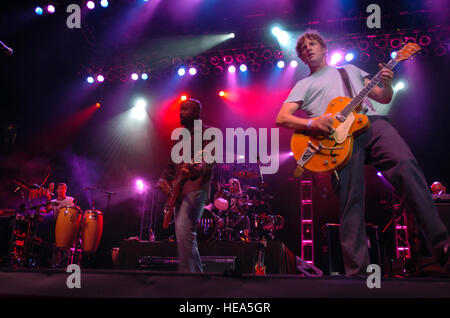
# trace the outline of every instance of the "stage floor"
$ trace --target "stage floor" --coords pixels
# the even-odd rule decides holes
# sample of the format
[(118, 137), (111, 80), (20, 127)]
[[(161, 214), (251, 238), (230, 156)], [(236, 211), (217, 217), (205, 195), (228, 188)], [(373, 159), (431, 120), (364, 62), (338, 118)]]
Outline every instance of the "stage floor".
[(67, 288), (67, 282), (70, 274), (61, 269), (55, 270), (28, 270), (0, 269), (0, 297), (45, 297), (116, 298), (418, 298), (450, 298), (450, 277), (392, 278), (382, 278), (380, 288), (369, 289), (364, 278), (351, 278), (331, 276), (317, 277), (302, 277), (298, 275), (277, 275), (259, 276), (247, 275), (233, 276), (222, 274), (209, 273), (195, 274), (184, 274), (175, 272), (114, 270), (81, 270), (80, 277), (81, 288)]

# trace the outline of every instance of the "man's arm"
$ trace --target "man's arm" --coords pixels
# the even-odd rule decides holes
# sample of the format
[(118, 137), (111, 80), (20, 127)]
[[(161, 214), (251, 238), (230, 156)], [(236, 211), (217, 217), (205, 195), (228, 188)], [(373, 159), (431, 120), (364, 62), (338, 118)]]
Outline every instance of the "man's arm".
[[(381, 76), (381, 80), (383, 84), (383, 87), (375, 86), (369, 94), (368, 96), (378, 102), (383, 104), (387, 104), (391, 102), (393, 94), (392, 83), (393, 75), (393, 71), (387, 68), (384, 68), (382, 64), (379, 64), (380, 69), (382, 69)], [(370, 81), (369, 79), (365, 78), (364, 82), (365, 87)]]
[(296, 110), (301, 106), (301, 101), (300, 104), (291, 102), (286, 102), (288, 103), (284, 103), (276, 119), (276, 124), (280, 126), (286, 127), (295, 130), (309, 130), (313, 132), (320, 133), (329, 134), (332, 130), (333, 119), (331, 118), (331, 114), (324, 114), (314, 120), (306, 118), (301, 118), (293, 115)]

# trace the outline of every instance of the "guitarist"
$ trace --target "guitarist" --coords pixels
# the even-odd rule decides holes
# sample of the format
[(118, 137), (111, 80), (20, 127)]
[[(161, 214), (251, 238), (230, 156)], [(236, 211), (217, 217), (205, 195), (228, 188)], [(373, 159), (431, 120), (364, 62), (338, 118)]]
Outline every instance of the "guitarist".
[[(197, 245), (197, 224), (202, 215), (204, 206), (210, 195), (210, 182), (212, 177), (213, 165), (204, 163), (195, 165), (183, 163), (175, 165), (172, 161), (168, 164), (167, 169), (163, 172), (156, 186), (164, 193), (168, 194), (173, 190), (170, 182), (181, 179), (182, 185), (175, 207), (175, 213), (174, 217), (178, 256), (180, 261), (178, 270), (182, 272), (202, 272), (202, 265)], [(194, 120), (201, 119), (201, 103), (194, 99), (189, 99), (181, 103), (180, 114), (181, 125), (188, 129), (191, 134), (191, 149), (194, 149)], [(203, 125), (202, 129), (203, 131), (208, 128)], [(207, 143), (203, 142), (203, 149)]]
[[(355, 137), (351, 159), (343, 168), (338, 171), (335, 179), (340, 203), (340, 238), (346, 275), (366, 275), (366, 269), (370, 262), (366, 240), (364, 210), (364, 164), (374, 165), (396, 189), (410, 212), (414, 213), (419, 227), (423, 230), (429, 246), (443, 267), (448, 267), (449, 239), (447, 230), (440, 218), (431, 196), (424, 176), (409, 147), (387, 120), (376, 112), (367, 98), (360, 107), (360, 111), (369, 117), (370, 127), (363, 133)], [(330, 114), (324, 114), (328, 104), (335, 97), (358, 93), (369, 81), (367, 73), (353, 65), (344, 65), (350, 86), (346, 84), (337, 69), (328, 65), (326, 60), (327, 48), (324, 40), (317, 32), (309, 30), (300, 37), (297, 43), (296, 50), (299, 57), (310, 69), (310, 75), (297, 83), (282, 106), (276, 119), (277, 124), (294, 130), (307, 131), (312, 134), (328, 135), (332, 133), (333, 119)], [(387, 104), (391, 101), (393, 93), (392, 84), (393, 72), (380, 64), (382, 88), (376, 85), (368, 96), (379, 103)], [(303, 110), (310, 118), (299, 118), (293, 114), (298, 109)]]

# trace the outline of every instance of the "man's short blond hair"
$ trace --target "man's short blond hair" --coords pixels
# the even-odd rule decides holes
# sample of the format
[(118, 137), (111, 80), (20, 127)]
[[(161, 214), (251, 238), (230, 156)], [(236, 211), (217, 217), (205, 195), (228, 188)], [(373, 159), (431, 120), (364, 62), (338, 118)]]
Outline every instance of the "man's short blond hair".
[(324, 40), (322, 36), (315, 30), (306, 30), (300, 37), (297, 42), (296, 49), (297, 54), (300, 59), (301, 59), (301, 53), (302, 47), (304, 43), (307, 39), (314, 40), (318, 41), (321, 46), (325, 49), (327, 48)]

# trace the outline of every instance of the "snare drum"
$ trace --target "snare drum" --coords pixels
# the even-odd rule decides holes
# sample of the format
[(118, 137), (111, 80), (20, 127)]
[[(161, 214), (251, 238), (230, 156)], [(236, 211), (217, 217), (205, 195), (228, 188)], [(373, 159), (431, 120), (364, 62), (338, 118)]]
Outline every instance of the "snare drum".
[(87, 210), (84, 214), (81, 229), (82, 247), (82, 251), (87, 254), (93, 254), (96, 252), (102, 236), (103, 224), (103, 215), (101, 211), (95, 210)]
[(80, 228), (82, 213), (78, 207), (74, 207), (64, 206), (59, 209), (58, 212), (55, 229), (55, 239), (57, 248), (68, 249), (74, 247), (78, 234)]

